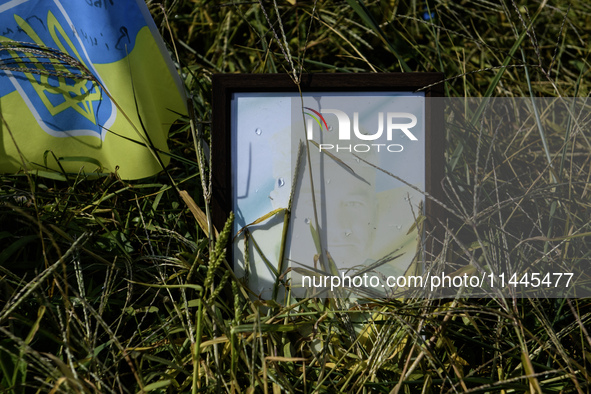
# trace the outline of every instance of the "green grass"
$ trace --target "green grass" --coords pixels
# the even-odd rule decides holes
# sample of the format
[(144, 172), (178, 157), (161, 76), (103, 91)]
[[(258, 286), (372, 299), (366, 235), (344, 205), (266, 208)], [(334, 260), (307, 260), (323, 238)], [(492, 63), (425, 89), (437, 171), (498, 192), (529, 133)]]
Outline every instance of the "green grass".
[[(256, 299), (231, 272), (223, 250), (225, 231), (215, 238), (206, 222), (199, 223), (178, 190), (186, 190), (200, 208), (192, 211), (208, 217), (209, 172), (201, 158), (188, 118), (181, 121), (172, 131), (169, 143), (174, 156), (166, 175), (129, 183), (113, 175), (95, 180), (76, 175), (60, 180), (28, 174), (0, 175), (0, 391), (5, 392), (350, 392), (354, 393), (489, 392), (589, 393), (591, 353), (591, 307), (589, 299), (408, 299), (336, 306), (321, 299), (304, 299), (289, 307)], [(210, 129), (212, 72), (270, 73), (353, 72), (442, 71), (448, 79), (443, 83), (448, 96), (557, 97), (588, 96), (591, 8), (583, 1), (573, 1), (569, 7), (559, 2), (349, 1), (272, 1), (252, 2), (166, 1), (163, 8), (153, 3), (150, 7), (166, 41), (176, 49), (184, 81), (193, 98), (196, 125), (207, 140), (218, 131)], [(536, 126), (528, 132), (479, 127), (453, 130), (447, 137), (446, 203), (456, 211), (442, 239), (442, 253), (428, 258), (461, 266), (475, 262), (497, 266), (509, 261), (522, 265), (542, 258), (586, 264), (591, 258), (586, 234), (590, 231), (589, 199), (590, 147), (584, 133)], [(435, 17), (424, 20), (426, 4)]]

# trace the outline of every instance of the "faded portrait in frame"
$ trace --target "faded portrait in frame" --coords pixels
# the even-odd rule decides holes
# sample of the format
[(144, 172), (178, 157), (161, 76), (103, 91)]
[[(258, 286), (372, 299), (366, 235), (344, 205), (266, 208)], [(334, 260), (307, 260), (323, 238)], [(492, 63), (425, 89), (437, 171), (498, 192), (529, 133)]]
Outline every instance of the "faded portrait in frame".
[[(244, 278), (252, 292), (263, 299), (287, 302), (292, 298), (308, 296), (372, 298), (394, 296), (396, 292), (385, 278), (403, 276), (411, 270), (418, 270), (425, 257), (423, 219), (435, 213), (423, 192), (437, 194), (434, 184), (443, 161), (432, 149), (431, 114), (427, 99), (440, 93), (424, 87), (443, 78), (438, 74), (401, 76), (397, 74), (390, 84), (379, 83), (375, 75), (324, 75), (304, 76), (299, 88), (286, 76), (256, 76), (250, 84), (246, 82), (250, 76), (219, 75), (214, 81), (213, 165), (217, 175), (216, 216), (218, 228), (230, 210), (235, 214), (230, 255), (237, 275)], [(277, 78), (274, 82), (260, 82), (263, 77)], [(357, 78), (357, 82), (343, 82), (346, 77)]]

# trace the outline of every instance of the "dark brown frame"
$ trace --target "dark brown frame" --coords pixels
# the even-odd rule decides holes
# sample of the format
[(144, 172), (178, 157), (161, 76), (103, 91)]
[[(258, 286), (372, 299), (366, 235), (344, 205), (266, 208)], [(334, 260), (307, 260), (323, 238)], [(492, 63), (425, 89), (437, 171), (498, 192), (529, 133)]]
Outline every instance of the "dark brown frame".
[[(444, 97), (442, 82), (444, 78), (442, 73), (364, 73), (360, 74), (304, 74), (298, 87), (288, 74), (213, 74), (212, 127), (212, 144), (211, 155), (213, 179), (212, 212), (213, 223), (218, 230), (222, 229), (231, 209), (233, 186), (231, 182), (231, 124), (230, 101), (233, 93), (244, 92), (284, 92), (289, 93), (300, 92), (376, 92), (380, 91), (393, 92), (405, 92), (424, 91), (426, 97)], [(434, 120), (440, 119), (439, 124), (443, 122), (443, 106), (433, 106), (427, 99), (425, 111), (425, 191), (441, 202), (443, 195), (441, 182), (444, 175), (444, 155), (445, 137), (442, 129), (434, 133)], [(438, 228), (438, 221), (443, 219), (443, 208), (426, 197), (427, 231)]]

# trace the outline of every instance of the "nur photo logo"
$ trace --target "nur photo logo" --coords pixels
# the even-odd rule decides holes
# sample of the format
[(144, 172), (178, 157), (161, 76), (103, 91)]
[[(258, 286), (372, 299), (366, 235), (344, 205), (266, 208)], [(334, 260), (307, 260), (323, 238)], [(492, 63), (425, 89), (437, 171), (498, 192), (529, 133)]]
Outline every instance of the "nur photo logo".
[[(353, 119), (344, 111), (336, 109), (322, 109), (318, 111), (308, 107), (303, 108), (308, 111), (303, 113), (308, 116), (306, 120), (306, 133), (308, 141), (314, 139), (314, 120), (320, 131), (333, 131), (323, 115), (332, 115), (336, 117), (338, 124), (338, 143), (319, 143), (319, 151), (333, 150), (337, 152), (343, 151), (363, 153), (372, 150), (396, 153), (404, 151), (404, 146), (399, 143), (389, 143), (405, 135), (411, 141), (418, 141), (418, 138), (409, 130), (417, 125), (417, 118), (414, 114), (406, 112), (377, 112), (378, 123), (377, 130), (373, 134), (364, 132), (360, 126), (360, 119), (359, 112), (353, 112)], [(383, 140), (384, 130), (388, 143), (377, 143), (378, 140)], [(352, 143), (356, 141), (374, 141), (375, 143)]]

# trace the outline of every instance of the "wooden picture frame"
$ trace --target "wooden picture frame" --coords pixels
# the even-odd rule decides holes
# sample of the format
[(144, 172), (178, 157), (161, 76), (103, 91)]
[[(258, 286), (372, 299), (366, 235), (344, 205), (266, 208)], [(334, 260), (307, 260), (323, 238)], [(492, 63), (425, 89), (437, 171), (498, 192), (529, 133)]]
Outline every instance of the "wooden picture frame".
[[(308, 97), (316, 96), (341, 98), (354, 107), (356, 96), (361, 104), (375, 96), (379, 98), (400, 95), (398, 102), (412, 101), (414, 95), (424, 98), (423, 119), (419, 121), (424, 129), (424, 157), (422, 165), (424, 169), (424, 191), (440, 200), (442, 195), (441, 183), (444, 173), (444, 149), (445, 137), (442, 129), (434, 130), (443, 124), (443, 113), (442, 106), (432, 104), (431, 98), (443, 96), (442, 73), (387, 73), (383, 74), (303, 74), (298, 86), (288, 74), (214, 74), (213, 79), (213, 90), (211, 163), (213, 176), (212, 217), (216, 229), (221, 230), (231, 211), (236, 210), (237, 183), (242, 181), (236, 174), (244, 169), (239, 166), (236, 152), (245, 147), (237, 147), (233, 137), (241, 136), (237, 130), (244, 127), (244, 120), (249, 120), (252, 124), (248, 129), (257, 135), (265, 133), (254, 124), (257, 120), (271, 116), (281, 116), (273, 109), (276, 102), (285, 102), (283, 109), (288, 107), (288, 102), (301, 95)], [(424, 199), (427, 232), (437, 228), (438, 220), (443, 218), (443, 210), (429, 198)], [(318, 127), (326, 133), (329, 127), (325, 119), (332, 117), (333, 124), (338, 118), (308, 106), (310, 119), (304, 118), (308, 126)], [(236, 102), (251, 97), (266, 97), (266, 102), (272, 104), (270, 109), (237, 110)], [(395, 117), (404, 113), (379, 112), (381, 127), (390, 131)], [(254, 157), (248, 156), (248, 168), (255, 162), (260, 162), (261, 169), (270, 166), (269, 158), (265, 150)], [(254, 227), (263, 225), (265, 220), (253, 224), (253, 220), (246, 220), (234, 228), (233, 238), (250, 224)], [(273, 199), (268, 191), (257, 197), (251, 189), (248, 198)], [(269, 288), (251, 289), (264, 298), (269, 298)], [(365, 144), (351, 145), (356, 152), (364, 150), (371, 140)], [(280, 248), (282, 255), (274, 261), (281, 262), (287, 259), (284, 249)], [(232, 246), (228, 258), (236, 264)], [(279, 266), (281, 276), (287, 267), (282, 262)], [(349, 115), (351, 123), (357, 127), (357, 119)], [(277, 295), (276, 288), (271, 294), (275, 299)], [(381, 150), (392, 147), (381, 144)], [(279, 183), (287, 181), (286, 177), (279, 179)], [(380, 149), (376, 143), (370, 149)], [(355, 128), (354, 138), (360, 135)], [(365, 134), (364, 138), (372, 138), (370, 134)], [(343, 167), (349, 167), (343, 163), (338, 163)], [(299, 120), (292, 117), (291, 122)], [(331, 144), (326, 144), (325, 151)], [(313, 117), (318, 126), (312, 122)], [(343, 124), (338, 123), (341, 130)]]

